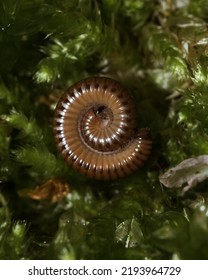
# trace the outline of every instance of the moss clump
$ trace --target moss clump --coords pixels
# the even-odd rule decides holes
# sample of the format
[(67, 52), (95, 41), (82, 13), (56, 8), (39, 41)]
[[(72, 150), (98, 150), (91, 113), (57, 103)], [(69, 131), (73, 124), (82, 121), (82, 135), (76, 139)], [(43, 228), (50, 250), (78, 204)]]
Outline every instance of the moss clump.
[[(173, 166), (190, 157), (208, 153), (207, 80), (208, 53), (207, 46), (207, 4), (205, 0), (198, 1), (192, 0), (182, 1), (122, 0), (93, 1), (85, 0), (58, 1), (40, 0), (15, 1), (2, 0), (0, 4), (0, 141), (0, 221), (0, 259), (7, 259), (122, 259), (208, 259), (207, 247), (208, 239), (207, 196), (207, 182), (201, 183), (181, 197), (176, 190), (169, 190), (160, 185), (158, 176), (169, 167)], [(144, 167), (131, 176), (114, 182), (99, 183), (80, 176), (69, 168), (58, 155), (54, 143), (52, 132), (53, 111), (59, 95), (72, 83), (92, 75), (106, 75), (120, 81), (129, 88), (134, 95), (138, 106), (139, 127), (150, 127), (154, 142), (152, 154)], [(59, 180), (68, 185), (70, 190), (61, 200), (47, 199), (45, 191), (43, 197), (30, 194), (39, 186), (47, 186), (48, 181), (53, 182), (55, 186), (59, 186)], [(55, 187), (48, 197), (59, 197), (59, 187)]]

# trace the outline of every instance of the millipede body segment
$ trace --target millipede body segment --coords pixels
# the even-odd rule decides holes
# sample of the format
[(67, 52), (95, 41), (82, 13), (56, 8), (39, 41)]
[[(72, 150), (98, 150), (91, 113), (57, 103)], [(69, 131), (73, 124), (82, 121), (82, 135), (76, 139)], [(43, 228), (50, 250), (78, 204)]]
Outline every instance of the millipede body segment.
[(107, 180), (116, 179), (129, 174), (140, 167), (147, 158), (151, 150), (152, 143), (149, 130), (145, 128), (138, 130), (136, 124), (136, 111), (133, 99), (126, 88), (119, 83), (109, 78), (103, 77), (95, 77), (83, 80), (70, 87), (62, 96), (59, 101), (55, 110), (54, 123), (54, 133), (58, 149), (68, 164), (76, 170), (89, 177), (101, 180)]

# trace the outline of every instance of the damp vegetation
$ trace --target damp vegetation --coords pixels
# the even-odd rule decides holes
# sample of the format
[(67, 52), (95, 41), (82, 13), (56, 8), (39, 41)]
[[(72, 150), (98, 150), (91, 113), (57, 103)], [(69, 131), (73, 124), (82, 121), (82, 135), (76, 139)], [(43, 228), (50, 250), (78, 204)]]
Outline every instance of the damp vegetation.
[[(208, 6), (205, 0), (65, 0), (61, 1), (51, 0), (0, 0), (0, 183), (0, 259), (198, 259), (208, 259), (208, 182), (207, 178), (208, 146), (208, 55), (207, 38)], [(128, 88), (136, 101), (138, 126), (150, 129), (153, 141), (152, 151), (148, 159), (142, 167), (131, 175), (112, 181), (102, 182), (87, 178), (79, 174), (67, 165), (57, 151), (53, 134), (54, 109), (60, 97), (66, 89), (76, 82), (92, 76), (106, 76), (118, 81)]]

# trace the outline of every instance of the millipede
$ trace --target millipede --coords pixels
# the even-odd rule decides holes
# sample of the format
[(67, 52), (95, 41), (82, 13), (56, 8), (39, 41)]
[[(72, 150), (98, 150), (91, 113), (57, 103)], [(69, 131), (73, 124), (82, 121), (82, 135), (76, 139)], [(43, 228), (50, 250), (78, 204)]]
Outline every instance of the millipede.
[(53, 127), (57, 148), (63, 157), (70, 166), (84, 175), (99, 180), (111, 180), (126, 176), (139, 168), (148, 157), (150, 153), (152, 145), (152, 141), (149, 128), (145, 128), (137, 129), (137, 116), (135, 104), (133, 98), (125, 87), (118, 82), (110, 78), (104, 77), (91, 77), (78, 82), (67, 89), (58, 101), (55, 111)]

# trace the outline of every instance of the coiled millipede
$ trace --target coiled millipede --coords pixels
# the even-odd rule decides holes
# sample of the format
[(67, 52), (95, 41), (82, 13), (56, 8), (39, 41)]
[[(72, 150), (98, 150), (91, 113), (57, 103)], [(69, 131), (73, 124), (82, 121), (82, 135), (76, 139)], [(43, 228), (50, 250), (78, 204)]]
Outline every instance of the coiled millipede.
[(136, 110), (133, 99), (129, 94), (128, 90), (119, 83), (109, 78), (103, 77), (94, 77), (85, 79), (71, 86), (62, 96), (59, 101), (55, 110), (54, 125), (54, 133), (58, 149), (63, 157), (69, 165), (83, 174), (94, 179), (107, 180), (116, 179), (124, 176), (139, 168), (148, 157), (152, 144), (149, 129), (145, 128), (137, 130), (136, 125)]

